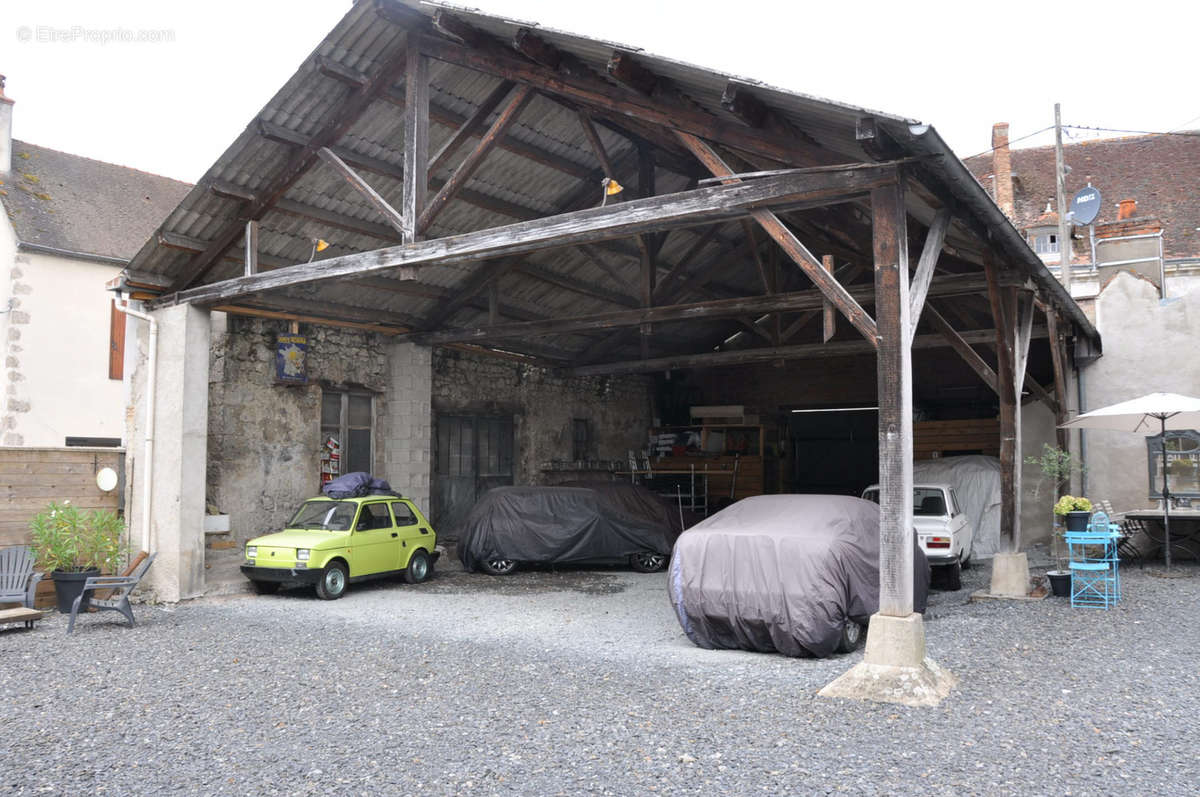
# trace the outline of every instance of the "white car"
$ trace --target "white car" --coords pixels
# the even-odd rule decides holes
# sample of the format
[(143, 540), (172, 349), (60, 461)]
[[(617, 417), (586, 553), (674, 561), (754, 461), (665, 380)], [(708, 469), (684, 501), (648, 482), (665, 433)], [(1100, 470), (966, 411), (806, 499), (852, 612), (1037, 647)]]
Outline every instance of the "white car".
[[(918, 484), (914, 486), (913, 525), (918, 542), (931, 566), (940, 570), (947, 588), (953, 590), (961, 589), (961, 569), (970, 566), (975, 531), (958, 501), (954, 488), (947, 484)], [(870, 485), (863, 493), (862, 498), (879, 503), (879, 485)]]

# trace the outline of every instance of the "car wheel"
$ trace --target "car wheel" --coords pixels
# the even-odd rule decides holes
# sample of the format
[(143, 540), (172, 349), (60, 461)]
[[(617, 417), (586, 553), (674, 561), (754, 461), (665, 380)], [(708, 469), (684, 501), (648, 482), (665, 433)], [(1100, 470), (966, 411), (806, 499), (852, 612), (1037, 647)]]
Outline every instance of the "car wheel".
[(633, 554), (630, 558), (630, 565), (632, 569), (640, 573), (653, 573), (661, 570), (666, 566), (667, 560), (667, 555), (651, 552), (640, 552)]
[(865, 636), (863, 627), (859, 624), (851, 620), (847, 620), (843, 625), (837, 648), (837, 652), (842, 653), (850, 653), (857, 649), (862, 643)]
[(340, 598), (344, 594), (347, 584), (347, 573), (346, 566), (340, 562), (335, 561), (326, 566), (323, 570), (320, 579), (316, 585), (316, 595), (323, 600), (332, 600)]
[(514, 560), (495, 557), (486, 559), (481, 562), (482, 569), (489, 574), (494, 575), (506, 575), (512, 573), (516, 568), (517, 564)]
[(256, 580), (251, 582), (256, 593), (260, 595), (266, 595), (275, 594), (281, 586), (279, 582), (265, 581)]
[(972, 550), (968, 551), (964, 557), (960, 555), (961, 565), (961, 569), (969, 569), (972, 565), (973, 544), (972, 546)]
[(944, 588), (949, 591), (955, 591), (960, 590), (962, 586), (961, 575), (962, 566), (961, 562), (955, 562), (952, 564), (940, 567), (944, 578)]
[(405, 579), (407, 583), (414, 584), (424, 581), (429, 576), (430, 569), (429, 556), (422, 550), (417, 550), (413, 554), (405, 571)]

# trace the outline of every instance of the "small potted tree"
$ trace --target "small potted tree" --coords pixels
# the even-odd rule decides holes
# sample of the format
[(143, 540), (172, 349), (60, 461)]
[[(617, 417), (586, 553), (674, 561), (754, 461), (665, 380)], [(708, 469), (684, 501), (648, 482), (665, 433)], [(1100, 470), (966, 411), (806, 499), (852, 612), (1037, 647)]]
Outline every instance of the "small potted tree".
[[(117, 566), (124, 523), (116, 514), (104, 511), (81, 511), (67, 500), (60, 504), (52, 502), (31, 520), (32, 546), (37, 565), (50, 572), (55, 588), (59, 612), (69, 613), (75, 598), (80, 595), (88, 577), (111, 571)], [(79, 608), (86, 611), (90, 596), (86, 596)]]
[[(1073, 511), (1076, 504), (1086, 504), (1088, 511), (1091, 507), (1090, 500), (1063, 495), (1060, 499), (1061, 491), (1074, 473), (1081, 473), (1085, 470), (1074, 455), (1055, 446), (1043, 444), (1041, 457), (1026, 457), (1026, 463), (1039, 466), (1042, 476), (1034, 488), (1035, 499), (1045, 486), (1050, 486), (1055, 503), (1052, 508), (1051, 525), (1052, 554), (1056, 563), (1056, 569), (1047, 572), (1051, 590), (1055, 596), (1065, 597), (1070, 595), (1070, 572), (1067, 568), (1065, 552), (1063, 548), (1059, 517), (1069, 511)], [(1060, 506), (1064, 506), (1064, 512), (1059, 511)], [(1085, 529), (1087, 515), (1085, 510)]]

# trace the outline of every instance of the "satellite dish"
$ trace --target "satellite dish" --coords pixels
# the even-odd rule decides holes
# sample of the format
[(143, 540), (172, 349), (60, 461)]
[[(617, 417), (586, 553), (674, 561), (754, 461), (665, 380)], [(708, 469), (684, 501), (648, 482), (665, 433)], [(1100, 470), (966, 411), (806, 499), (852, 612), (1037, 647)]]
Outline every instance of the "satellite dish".
[(118, 476), (115, 470), (109, 467), (105, 467), (98, 471), (96, 475), (96, 481), (97, 485), (101, 491), (108, 492), (112, 490), (117, 486), (118, 480)]
[(1072, 223), (1079, 225), (1089, 225), (1095, 220), (1101, 207), (1101, 194), (1099, 190), (1089, 185), (1075, 194), (1071, 202), (1069, 210)]

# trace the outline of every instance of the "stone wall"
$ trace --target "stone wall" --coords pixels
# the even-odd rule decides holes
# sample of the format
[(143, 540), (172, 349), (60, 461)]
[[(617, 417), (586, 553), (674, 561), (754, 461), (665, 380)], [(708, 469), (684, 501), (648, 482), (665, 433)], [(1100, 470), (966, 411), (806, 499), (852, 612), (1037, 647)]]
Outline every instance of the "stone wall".
[[(305, 325), (300, 332), (308, 336), (307, 368), (309, 384), (302, 386), (276, 384), (274, 358), (276, 337), (288, 331), (287, 322), (229, 316), (223, 323), (224, 330), (214, 330), (211, 351), (208, 450), (208, 503), (231, 516), (232, 533), (239, 542), (279, 528), (302, 500), (319, 492), (321, 388), (365, 388), (376, 393), (376, 419), (386, 418), (389, 386), (386, 338), (374, 333)], [(387, 458), (387, 443), (382, 422), (376, 421), (375, 464), (377, 471)]]
[(590, 421), (592, 440), (590, 458), (625, 460), (629, 449), (642, 450), (646, 445), (647, 429), (652, 425), (652, 379), (641, 376), (569, 377), (517, 361), (465, 352), (457, 349), (438, 348), (433, 355), (433, 410), (437, 413), (511, 414), (514, 418), (514, 480), (516, 484), (545, 484), (556, 480), (542, 472), (542, 464), (551, 460), (569, 460), (572, 456), (572, 420), (578, 418)]
[(432, 374), (432, 351), (430, 347), (410, 343), (388, 344), (389, 388), (385, 412), (378, 412), (377, 417), (381, 419), (381, 431), (389, 443), (383, 460), (383, 475), (394, 488), (415, 501), (424, 513), (430, 510), (432, 417), (431, 406)]

